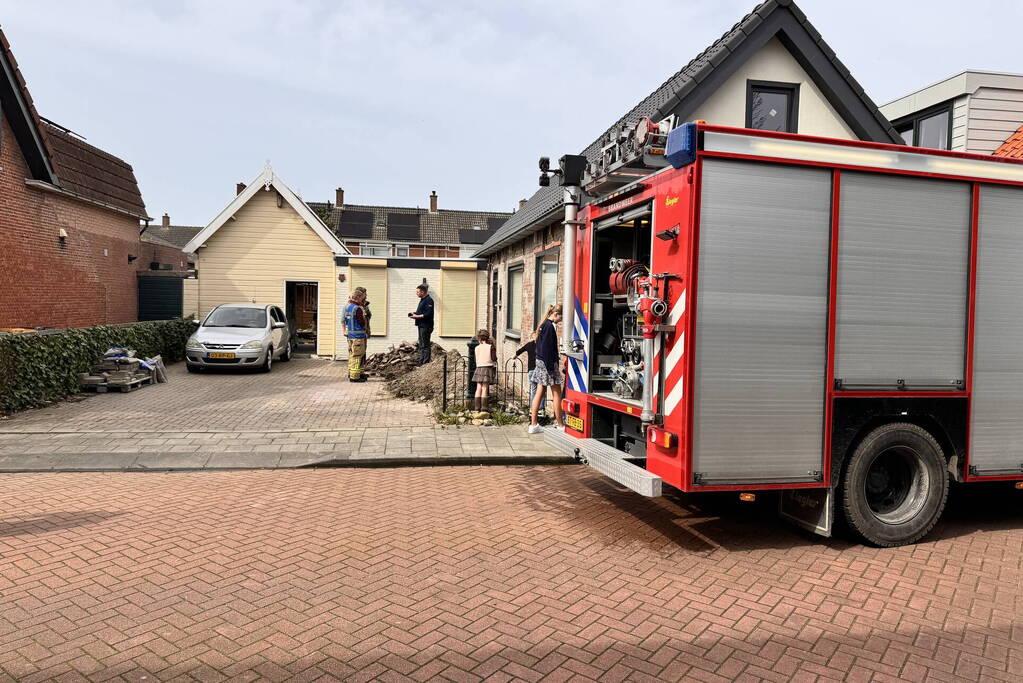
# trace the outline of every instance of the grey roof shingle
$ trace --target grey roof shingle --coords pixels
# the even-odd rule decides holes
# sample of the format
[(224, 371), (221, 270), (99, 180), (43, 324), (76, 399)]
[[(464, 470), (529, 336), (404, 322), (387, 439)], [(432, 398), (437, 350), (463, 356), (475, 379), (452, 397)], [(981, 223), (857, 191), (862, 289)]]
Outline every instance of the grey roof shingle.
[[(801, 10), (790, 0), (765, 0), (718, 39), (619, 119), (581, 152), (591, 161), (596, 160), (607, 138), (627, 124), (646, 116), (656, 120), (665, 116), (734, 51), (774, 12), (780, 8), (787, 8), (840, 74), (850, 88), (861, 98), (866, 109), (889, 139), (883, 141), (896, 142), (900, 140), (894, 129), (809, 22)], [(563, 189), (555, 185), (539, 188), (524, 206), (491, 236), (476, 255), (480, 256), (492, 253), (524, 231), (554, 216), (550, 215), (563, 206)]]
[[(509, 212), (470, 211), (441, 209), (434, 213), (424, 208), (380, 206), (345, 204), (340, 208), (331, 204), (320, 202), (307, 202), (311, 209), (323, 218), (325, 209), (330, 208), (330, 212), (325, 218), (325, 223), (340, 239), (371, 239), (385, 242), (403, 241), (417, 243), (442, 244), (480, 244), (483, 240), (462, 242), (463, 231), (473, 230), (489, 236), (493, 228), (502, 223), (513, 214)], [(366, 212), (372, 215), (372, 232), (368, 238), (358, 231), (354, 234), (345, 234), (345, 214)], [(419, 221), (418, 233), (414, 235), (403, 227), (414, 224), (412, 220), (400, 221), (402, 229), (388, 231), (389, 214), (417, 216)]]
[(175, 225), (165, 226), (161, 225), (151, 225), (142, 233), (141, 237), (142, 241), (152, 242), (159, 244), (166, 244), (181, 249), (204, 228), (201, 226), (189, 226)]

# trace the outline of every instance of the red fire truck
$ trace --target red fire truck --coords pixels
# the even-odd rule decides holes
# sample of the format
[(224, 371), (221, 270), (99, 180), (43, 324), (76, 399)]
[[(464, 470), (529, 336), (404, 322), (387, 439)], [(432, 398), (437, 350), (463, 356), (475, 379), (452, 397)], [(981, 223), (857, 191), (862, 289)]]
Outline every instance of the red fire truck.
[(925, 536), (941, 515), (951, 482), (1023, 481), (1023, 163), (953, 152), (687, 123), (644, 121), (609, 138), (600, 158), (562, 157), (560, 174), (566, 197), (564, 337), (567, 431), (547, 430), (545, 440), (644, 496), (660, 496), (663, 482), (684, 492), (736, 491), (751, 499), (756, 491), (779, 490), (782, 515), (827, 536), (837, 513), (867, 542), (883, 547), (911, 543)]

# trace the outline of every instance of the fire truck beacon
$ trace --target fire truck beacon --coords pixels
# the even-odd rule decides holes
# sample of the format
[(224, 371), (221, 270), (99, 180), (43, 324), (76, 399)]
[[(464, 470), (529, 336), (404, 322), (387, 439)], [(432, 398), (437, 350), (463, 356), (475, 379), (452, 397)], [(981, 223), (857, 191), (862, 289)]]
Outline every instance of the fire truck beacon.
[(1023, 487), (1023, 323), (1023, 230), (1023, 162), (970, 154), (674, 121), (635, 120), (608, 135), (597, 155), (561, 157), (557, 169), (541, 159), (541, 184), (556, 176), (565, 193), (564, 330), (566, 431), (545, 431), (546, 441), (641, 495), (660, 496), (665, 484), (687, 492), (733, 491), (746, 501), (762, 491), (776, 493), (781, 516), (825, 536), (838, 516), (865, 542), (885, 547), (913, 543), (926, 535), (942, 515), (950, 486), (988, 481)]

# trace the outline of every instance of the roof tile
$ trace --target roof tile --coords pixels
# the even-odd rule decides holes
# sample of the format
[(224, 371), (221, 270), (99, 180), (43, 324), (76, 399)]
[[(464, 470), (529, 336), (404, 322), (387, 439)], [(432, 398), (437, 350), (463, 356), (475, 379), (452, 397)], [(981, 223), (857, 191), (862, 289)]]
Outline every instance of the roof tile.
[[(329, 207), (329, 212), (324, 221), (330, 229), (341, 238), (356, 238), (386, 241), (405, 241), (435, 244), (481, 244), (485, 239), (465, 243), (460, 239), (461, 231), (475, 229), (489, 237), (495, 224), (503, 224), (512, 214), (508, 212), (469, 211), (441, 209), (434, 213), (424, 208), (344, 204), (340, 209), (332, 204), (320, 202), (308, 202), (309, 207), (322, 218)], [(359, 213), (368, 213), (372, 215), (372, 234), (369, 238), (345, 233), (345, 213)], [(402, 231), (389, 230), (389, 214), (406, 215), (410, 214), (418, 216), (419, 221), (418, 236), (402, 235)]]
[(1001, 146), (992, 153), (995, 156), (1018, 159), (1023, 159), (1023, 125), (1017, 130), (1011, 134)]

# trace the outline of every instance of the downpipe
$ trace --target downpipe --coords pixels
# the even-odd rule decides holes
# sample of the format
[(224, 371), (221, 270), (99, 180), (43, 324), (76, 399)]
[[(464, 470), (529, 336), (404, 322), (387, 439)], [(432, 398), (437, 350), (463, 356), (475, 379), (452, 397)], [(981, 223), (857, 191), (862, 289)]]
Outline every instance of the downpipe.
[(576, 344), (574, 340), (575, 332), (575, 297), (574, 293), (578, 226), (578, 212), (581, 200), (581, 188), (577, 186), (565, 186), (564, 191), (564, 199), (565, 209), (563, 245), (564, 253), (564, 277), (562, 306), (563, 322), (562, 351), (567, 355), (574, 356), (578, 355), (578, 347), (582, 343)]

